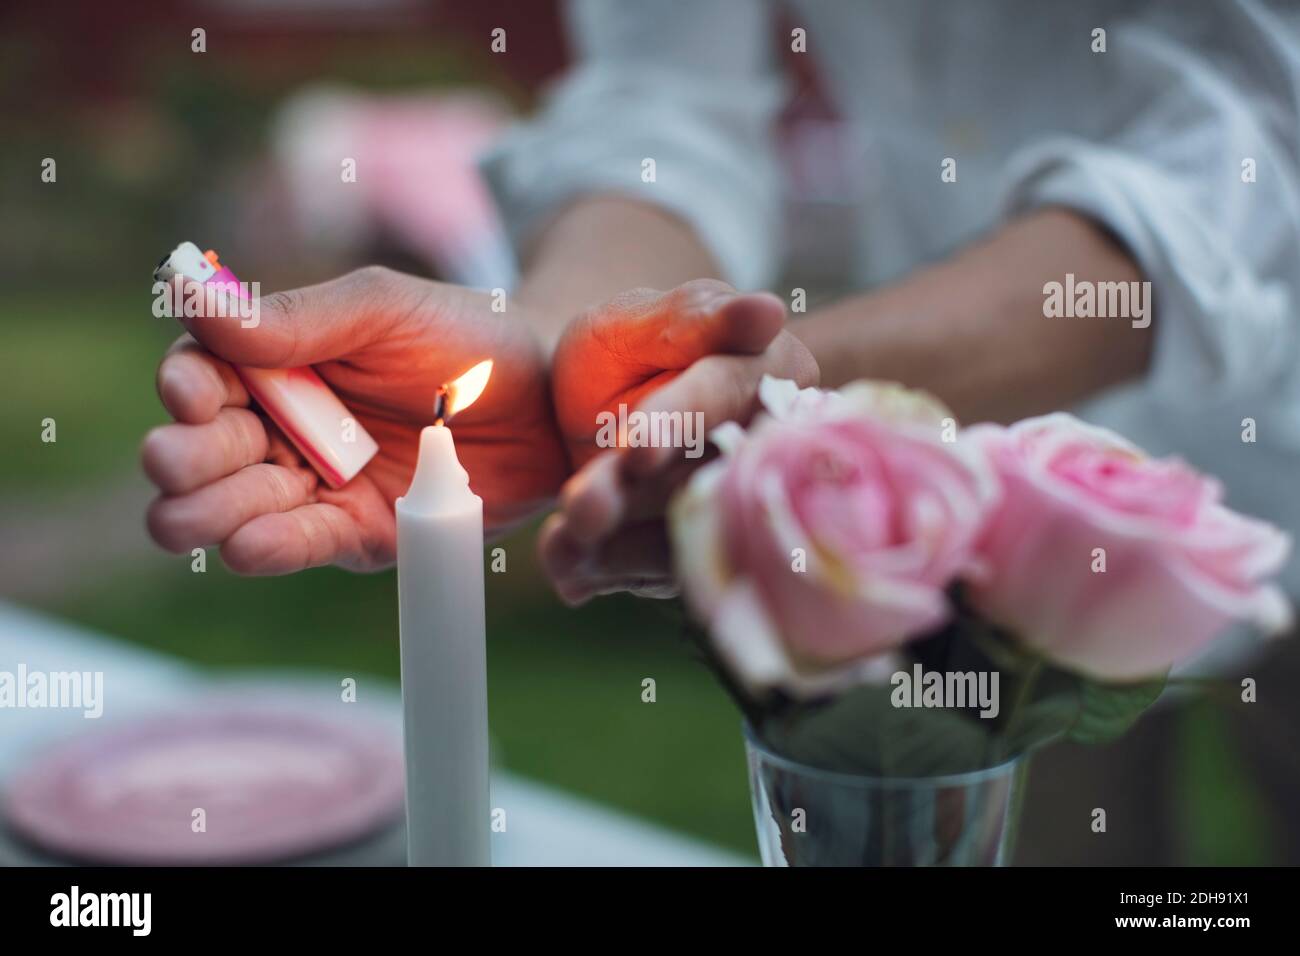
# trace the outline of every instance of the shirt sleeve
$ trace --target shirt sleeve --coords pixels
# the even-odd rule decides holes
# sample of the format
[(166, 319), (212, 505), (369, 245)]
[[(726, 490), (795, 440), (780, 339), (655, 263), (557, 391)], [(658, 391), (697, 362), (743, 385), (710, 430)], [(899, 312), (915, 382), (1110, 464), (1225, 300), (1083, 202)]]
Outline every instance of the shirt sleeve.
[(1300, 147), (1296, 122), (1300, 109), (1300, 25), (1295, 14), (1244, 0), (1222, 6), (1215, 18), (1176, 16), (1166, 23), (1127, 22), (1112, 29), (1106, 69), (1114, 70), (1115, 98), (1128, 105), (1112, 136), (1100, 141), (1061, 137), (1035, 142), (1012, 158), (1003, 208), (1009, 215), (1043, 204), (1077, 208), (1105, 224), (1127, 246), (1152, 286), (1156, 346), (1147, 386), (1155, 399), (1176, 404), (1185, 412), (1203, 403), (1228, 404), (1259, 396), (1286, 397), (1296, 437), (1300, 432), (1300, 275)]
[(517, 247), (552, 213), (582, 194), (620, 193), (657, 205), (688, 222), (722, 268), (724, 278), (740, 288), (763, 287), (772, 277), (779, 253), (780, 183), (770, 134), (783, 91), (773, 60), (768, 5), (747, 0), (659, 0), (653, 3), (580, 0), (568, 6), (569, 30), (578, 63), (549, 95), (539, 115), (509, 132), (484, 158), (481, 165)]

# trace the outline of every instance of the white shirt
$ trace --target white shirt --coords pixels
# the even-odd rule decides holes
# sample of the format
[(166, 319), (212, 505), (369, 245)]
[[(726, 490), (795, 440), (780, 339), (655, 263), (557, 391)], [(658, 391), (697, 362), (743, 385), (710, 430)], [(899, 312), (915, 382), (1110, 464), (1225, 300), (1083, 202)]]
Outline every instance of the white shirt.
[[(1154, 288), (1156, 345), (1152, 367), (1143, 382), (1113, 391), (1077, 410), (1083, 417), (1114, 428), (1155, 454), (1175, 453), (1225, 480), (1229, 505), (1295, 532), (1300, 524), (1300, 5), (1245, 0), (1187, 3), (1093, 0), (1049, 4), (1034, 0), (959, 3), (941, 0), (822, 0), (773, 4), (750, 0), (660, 0), (654, 3), (581, 0), (570, 8), (577, 66), (552, 93), (540, 115), (511, 133), (483, 163), (516, 239), (579, 193), (618, 191), (664, 206), (691, 223), (735, 286), (756, 289), (773, 281), (781, 263), (782, 181), (772, 142), (772, 122), (784, 99), (777, 43), (789, 44), (791, 28), (806, 30), (806, 50), (860, 145), (854, 156), (868, 180), (853, 271), (863, 289), (935, 259), (1025, 208), (1047, 204), (1071, 205), (1107, 224), (1129, 248)], [(1300, 559), (1293, 555), (1283, 582), (1300, 596)], [(941, 182), (943, 159), (956, 159), (957, 182)], [(654, 182), (641, 180), (645, 158), (655, 159)], [(1255, 443), (1242, 442), (1246, 418), (1255, 420)], [(1105, 52), (1093, 52), (1097, 28), (1105, 29)], [(1244, 182), (1245, 160), (1253, 160), (1255, 182)], [(1120, 319), (1043, 319), (1047, 321), (1124, 321)]]

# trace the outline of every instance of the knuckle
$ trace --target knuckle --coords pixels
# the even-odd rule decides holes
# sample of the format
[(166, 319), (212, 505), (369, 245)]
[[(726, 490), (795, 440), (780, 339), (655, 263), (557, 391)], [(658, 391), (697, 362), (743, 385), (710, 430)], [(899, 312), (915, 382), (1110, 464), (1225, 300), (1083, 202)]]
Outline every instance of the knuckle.
[(694, 279), (680, 285), (667, 294), (671, 309), (681, 313), (711, 311), (723, 302), (737, 294), (735, 288), (728, 283), (715, 279)]
[(216, 431), (218, 450), (222, 464), (226, 467), (233, 466), (237, 467), (245, 463), (243, 456), (244, 450), (239, 422), (236, 416), (224, 414), (216, 418)]
[(289, 512), (297, 503), (299, 498), (297, 491), (293, 485), (297, 480), (288, 469), (273, 465), (267, 467), (264, 471), (266, 485), (268, 489), (272, 503), (272, 510), (278, 512)]
[(663, 295), (663, 291), (647, 287), (635, 287), (620, 292), (601, 304), (587, 310), (585, 314), (593, 320), (613, 320), (624, 316), (641, 314)]
[(342, 544), (339, 532), (334, 523), (330, 521), (317, 508), (293, 513), (307, 543), (306, 554), (308, 566), (317, 566), (328, 563), (341, 552)]
[(721, 294), (728, 294), (736, 292), (735, 288), (727, 282), (713, 278), (696, 278), (683, 283), (675, 288), (672, 292), (676, 295), (693, 299), (698, 298), (711, 297)]
[(301, 290), (281, 290), (269, 293), (261, 298), (261, 308), (270, 310), (289, 322), (294, 321), (303, 311), (304, 300)]
[(253, 429), (257, 420), (253, 414), (244, 409), (229, 409), (226, 414), (219, 416), (221, 427), (219, 432), (223, 462), (236, 468), (255, 463), (262, 459)]
[(339, 281), (337, 287), (344, 297), (359, 300), (376, 300), (391, 295), (393, 289), (399, 285), (402, 275), (394, 270), (384, 266), (372, 264), (360, 267), (344, 275)]
[(610, 304), (639, 304), (646, 300), (655, 298), (663, 294), (662, 290), (646, 286), (635, 286), (617, 294), (609, 300)]
[(355, 270), (343, 277), (337, 289), (339, 313), (355, 316), (364, 315), (367, 319), (363, 333), (378, 337), (383, 329), (391, 329), (409, 322), (418, 322), (446, 287), (438, 283), (418, 278), (381, 265), (367, 265)]
[(266, 319), (268, 310), (273, 321), (268, 324), (280, 345), (274, 364), (280, 366), (293, 364), (292, 360), (299, 347), (300, 326), (305, 312), (305, 299), (301, 290), (281, 290), (267, 294), (260, 300), (261, 318)]
[(359, 268), (348, 274), (348, 279), (353, 283), (362, 287), (373, 287), (391, 283), (399, 273), (383, 265), (371, 264)]

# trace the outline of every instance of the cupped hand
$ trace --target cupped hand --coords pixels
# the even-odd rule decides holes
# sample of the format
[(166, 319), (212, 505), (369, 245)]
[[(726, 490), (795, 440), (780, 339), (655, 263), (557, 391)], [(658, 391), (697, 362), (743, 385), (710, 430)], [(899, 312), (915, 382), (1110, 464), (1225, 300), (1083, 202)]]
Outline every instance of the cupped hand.
[(663, 514), (671, 494), (704, 459), (688, 457), (684, 448), (646, 446), (603, 450), (596, 443), (600, 412), (617, 413), (620, 404), (652, 415), (657, 412), (700, 413), (705, 432), (728, 420), (746, 424), (758, 407), (758, 386), (764, 374), (793, 379), (802, 387), (818, 384), (820, 371), (810, 352), (784, 327), (785, 309), (781, 299), (767, 293), (741, 294), (721, 281), (697, 280), (668, 291), (633, 290), (571, 322), (556, 348), (552, 384), (559, 425), (577, 472), (562, 489), (559, 510), (545, 521), (538, 541), (543, 566), (562, 599), (577, 605), (596, 595), (626, 590), (645, 596), (666, 597), (676, 593)]
[[(148, 510), (149, 533), (166, 549), (177, 552), (219, 544), (224, 562), (239, 574), (279, 574), (332, 563), (354, 570), (375, 570), (393, 563), (397, 549), (393, 501), (405, 492), (416, 464), (419, 431), (433, 421), (436, 389), (487, 357), (494, 361), (492, 376), (482, 396), (451, 423), (458, 455), (469, 475), (471, 488), (483, 498), (488, 532), (502, 531), (549, 504), (569, 469), (552, 410), (546, 365), (539, 345), (521, 314), (493, 312), (489, 295), (370, 266), (324, 284), (262, 297), (258, 325), (247, 328), (236, 318), (199, 315), (182, 319), (190, 332), (175, 343), (158, 368), (158, 393), (175, 422), (157, 427), (145, 439), (142, 455), (145, 472), (161, 492)], [(360, 474), (341, 489), (330, 489), (270, 421), (253, 405), (231, 363), (262, 367), (313, 366), (379, 444), (379, 451)]]

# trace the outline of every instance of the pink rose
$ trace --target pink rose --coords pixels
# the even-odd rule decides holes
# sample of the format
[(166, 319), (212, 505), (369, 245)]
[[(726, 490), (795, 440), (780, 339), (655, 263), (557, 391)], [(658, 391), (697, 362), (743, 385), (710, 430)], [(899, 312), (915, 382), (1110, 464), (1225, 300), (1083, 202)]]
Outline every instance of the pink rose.
[(975, 608), (1054, 661), (1094, 678), (1126, 680), (1154, 676), (1202, 649), (1229, 624), (1242, 619), (1272, 630), (1286, 625), (1288, 606), (1280, 591), (1261, 582), (1282, 566), (1289, 548), (1289, 538), (1271, 525), (1236, 514), (1221, 504), (1221, 486), (1176, 459), (1152, 459), (1119, 436), (1061, 413), (1023, 421), (1008, 429), (978, 425), (965, 435), (985, 449), (1000, 477), (1005, 493), (980, 545), (990, 576), (970, 587)]
[(861, 383), (834, 393), (795, 389), (792, 383), (768, 379), (759, 393), (770, 414), (760, 416), (746, 433), (731, 425), (714, 434), (725, 455), (696, 473), (670, 509), (675, 559), (687, 600), (708, 625), (717, 651), (732, 672), (751, 690), (777, 685), (798, 696), (829, 692), (893, 669), (881, 655), (944, 624), (950, 613), (944, 590), (959, 576), (972, 570), (978, 534), (997, 494), (993, 474), (975, 448), (942, 439), (955, 425), (946, 409), (927, 396), (898, 387)]

